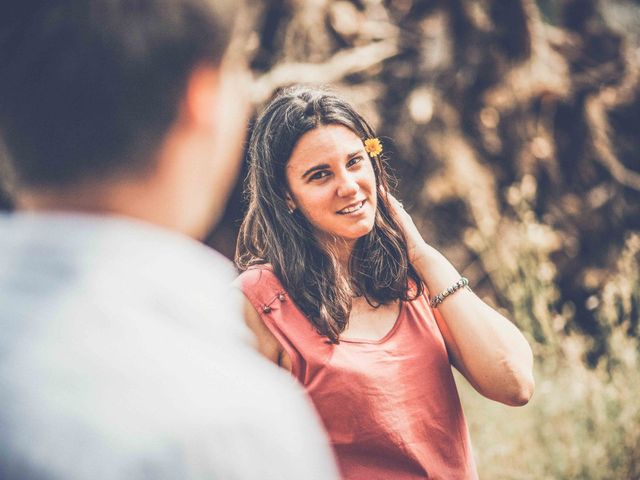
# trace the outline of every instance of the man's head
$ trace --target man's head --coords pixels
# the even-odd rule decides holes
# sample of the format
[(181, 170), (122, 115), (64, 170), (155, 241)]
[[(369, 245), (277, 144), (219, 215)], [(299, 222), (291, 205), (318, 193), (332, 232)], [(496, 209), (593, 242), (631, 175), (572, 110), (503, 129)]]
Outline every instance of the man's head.
[[(83, 204), (127, 214), (127, 207), (111, 197), (120, 192), (144, 196), (142, 186), (166, 192), (168, 205), (156, 205), (184, 218), (178, 223), (156, 219), (164, 214), (156, 212), (145, 219), (200, 235), (208, 217), (221, 208), (234, 175), (244, 117), (242, 94), (228, 77), (230, 62), (225, 53), (230, 42), (234, 21), (230, 2), (201, 0), (23, 0), (4, 3), (0, 10), (0, 133), (9, 153), (17, 183), (18, 205), (36, 203), (38, 208), (56, 207), (56, 199), (75, 194), (76, 199), (61, 202), (83, 209)], [(142, 207), (132, 215), (147, 217)]]

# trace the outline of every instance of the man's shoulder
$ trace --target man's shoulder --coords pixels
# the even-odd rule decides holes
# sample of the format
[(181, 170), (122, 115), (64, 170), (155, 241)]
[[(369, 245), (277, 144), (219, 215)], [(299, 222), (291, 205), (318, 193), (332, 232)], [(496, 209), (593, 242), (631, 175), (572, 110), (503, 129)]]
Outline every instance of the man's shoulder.
[[(4, 357), (0, 380), (3, 397), (0, 401), (0, 422), (3, 426), (2, 445), (29, 462), (43, 461), (58, 471), (61, 478), (92, 478), (86, 466), (70, 462), (70, 455), (80, 455), (89, 462), (96, 462), (95, 468), (129, 467), (148, 462), (175, 473), (172, 478), (187, 478), (188, 465), (173, 464), (162, 457), (167, 453), (183, 452), (197, 464), (206, 464), (221, 478), (242, 471), (247, 479), (268, 478), (259, 474), (279, 464), (285, 469), (291, 468), (302, 453), (297, 448), (313, 440), (313, 448), (321, 448), (324, 441), (303, 392), (293, 380), (260, 357), (249, 345), (230, 337), (209, 341), (197, 332), (182, 328), (173, 328), (165, 322), (138, 324), (126, 329), (127, 317), (120, 322), (97, 315), (89, 328), (68, 328), (50, 337), (37, 333), (30, 346), (24, 345)], [(243, 465), (241, 451), (253, 451), (252, 465)], [(305, 478), (278, 475), (272, 478)], [(69, 461), (60, 463), (58, 459), (66, 457)]]
[[(145, 464), (159, 466), (173, 478), (194, 478), (187, 473), (195, 465), (208, 465), (202, 476), (221, 478), (305, 478), (306, 462), (294, 460), (317, 450), (315, 469), (325, 472), (320, 478), (333, 478), (325, 441), (302, 390), (291, 378), (260, 357), (246, 339), (238, 302), (229, 293), (232, 271), (227, 260), (199, 244), (168, 240), (160, 249), (146, 250), (146, 244), (157, 237), (146, 236), (126, 254), (115, 252), (113, 258), (108, 256), (115, 244), (107, 231), (106, 248), (81, 242), (87, 249), (44, 265), (25, 253), (35, 250), (46, 256), (48, 244), (70, 247), (63, 242), (31, 241), (29, 248), (14, 243), (22, 258), (11, 261), (9, 250), (0, 251), (0, 260), (11, 269), (8, 275), (0, 271), (0, 349), (4, 353), (0, 377), (0, 423), (3, 427), (0, 449), (36, 466), (44, 465), (59, 478), (98, 478), (90, 472), (103, 471), (103, 478), (141, 478), (119, 474), (117, 468), (137, 468)], [(248, 462), (241, 452), (254, 452)], [(61, 264), (69, 275), (59, 276)], [(166, 260), (155, 256), (173, 254)]]

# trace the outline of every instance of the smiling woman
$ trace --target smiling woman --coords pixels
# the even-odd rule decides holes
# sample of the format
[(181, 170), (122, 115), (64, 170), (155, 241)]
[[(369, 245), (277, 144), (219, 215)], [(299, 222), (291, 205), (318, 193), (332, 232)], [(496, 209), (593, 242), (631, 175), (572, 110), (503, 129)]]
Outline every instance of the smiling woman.
[[(385, 305), (413, 299), (423, 292), (422, 280), (409, 261), (406, 244), (399, 224), (392, 214), (390, 200), (383, 192), (389, 190), (388, 175), (381, 155), (369, 156), (362, 140), (376, 138), (372, 128), (349, 104), (326, 92), (305, 88), (293, 88), (276, 97), (256, 122), (249, 146), (251, 162), (248, 183), (249, 207), (240, 231), (236, 262), (242, 270), (258, 265), (268, 265), (282, 282), (284, 288), (319, 333), (335, 344), (351, 322), (349, 318), (354, 301), (375, 305)], [(408, 281), (417, 286), (414, 292), (406, 289)], [(361, 272), (349, 279), (348, 271)]]
[[(511, 406), (525, 404), (533, 392), (531, 349), (514, 325), (485, 304), (466, 287), (467, 282), (437, 250), (425, 243), (409, 215), (390, 193), (381, 144), (367, 122), (348, 103), (324, 91), (298, 87), (279, 93), (257, 120), (250, 143), (250, 167), (247, 189), (249, 207), (240, 232), (236, 261), (243, 272), (236, 282), (247, 298), (246, 319), (257, 338), (260, 352), (291, 373), (304, 385), (328, 431), (344, 479), (391, 478), (395, 480), (433, 478), (477, 479), (470, 441), (451, 369), (455, 366), (481, 394)], [(430, 291), (439, 302), (430, 306)]]
[(345, 126), (333, 124), (319, 127), (306, 133), (295, 146), (286, 168), (286, 176), (288, 185), (287, 202), (291, 210), (297, 208), (313, 227), (315, 235), (326, 242), (328, 238), (334, 237), (345, 241), (343, 256), (348, 259), (356, 240), (373, 230), (377, 204), (375, 172), (366, 152), (361, 139), (352, 131)]

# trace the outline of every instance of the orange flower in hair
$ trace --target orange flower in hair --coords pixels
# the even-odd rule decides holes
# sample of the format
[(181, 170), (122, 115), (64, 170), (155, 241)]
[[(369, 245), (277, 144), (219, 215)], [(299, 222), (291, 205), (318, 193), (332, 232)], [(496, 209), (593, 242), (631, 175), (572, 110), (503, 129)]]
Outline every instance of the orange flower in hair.
[(377, 138), (369, 138), (364, 140), (364, 144), (365, 150), (371, 157), (375, 157), (381, 154), (383, 149), (381, 141)]

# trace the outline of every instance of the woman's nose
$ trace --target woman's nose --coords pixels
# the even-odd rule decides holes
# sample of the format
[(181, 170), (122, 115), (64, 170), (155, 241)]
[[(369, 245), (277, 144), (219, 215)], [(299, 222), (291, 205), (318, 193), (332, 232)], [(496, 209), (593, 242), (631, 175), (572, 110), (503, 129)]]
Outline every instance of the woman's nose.
[(341, 177), (340, 182), (337, 189), (337, 195), (340, 197), (349, 197), (355, 195), (360, 189), (355, 177), (352, 175), (345, 175)]

